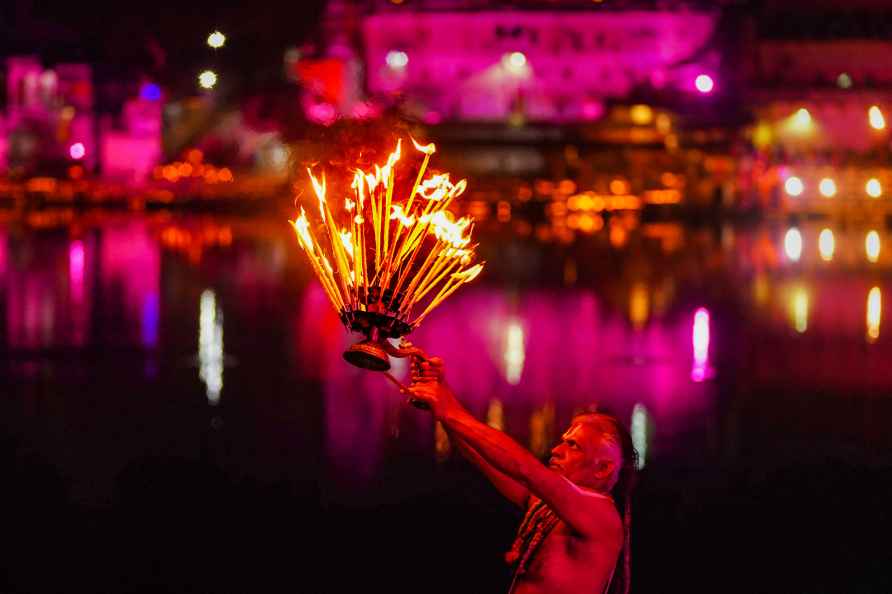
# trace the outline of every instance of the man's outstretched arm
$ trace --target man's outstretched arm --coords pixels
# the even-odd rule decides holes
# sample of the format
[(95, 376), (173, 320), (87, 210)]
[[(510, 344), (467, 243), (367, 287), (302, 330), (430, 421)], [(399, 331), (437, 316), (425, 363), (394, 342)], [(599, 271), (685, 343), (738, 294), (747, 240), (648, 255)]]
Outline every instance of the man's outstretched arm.
[(459, 435), (447, 428), (446, 431), (450, 439), (462, 455), (479, 469), (504, 497), (519, 507), (525, 508), (530, 493), (527, 487), (494, 467)]
[(427, 403), (435, 416), (449, 432), (455, 434), (497, 470), (519, 483), (545, 502), (563, 520), (576, 531), (587, 536), (595, 536), (607, 528), (602, 521), (603, 516), (596, 510), (603, 506), (613, 506), (607, 498), (581, 489), (559, 474), (548, 469), (529, 452), (505, 434), (480, 422), (464, 409), (447, 386), (440, 381), (416, 381), (407, 389), (412, 396)]

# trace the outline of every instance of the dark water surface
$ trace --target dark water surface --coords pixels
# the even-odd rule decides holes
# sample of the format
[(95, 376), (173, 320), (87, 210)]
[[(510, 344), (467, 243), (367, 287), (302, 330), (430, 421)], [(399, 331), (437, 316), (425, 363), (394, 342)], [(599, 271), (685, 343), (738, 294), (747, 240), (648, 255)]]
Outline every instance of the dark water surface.
[[(324, 298), (284, 220), (177, 214), (36, 214), (0, 219), (0, 503), (5, 544), (1, 592), (335, 592), (362, 589), (390, 592), (505, 592), (510, 577), (501, 560), (520, 516), (454, 453), (426, 415), (407, 406), (383, 377), (349, 367), (340, 357), (350, 340)], [(633, 517), (633, 592), (887, 592), (892, 590), (892, 517), (892, 331), (881, 307), (892, 299), (892, 240), (878, 227), (879, 255), (868, 255), (868, 229), (804, 223), (792, 234), (786, 222), (743, 228), (625, 222), (562, 244), (518, 238), (508, 225), (482, 234), (487, 271), (428, 318), (412, 340), (446, 360), (450, 382), (471, 411), (544, 456), (578, 409), (597, 403), (629, 422), (645, 463)]]

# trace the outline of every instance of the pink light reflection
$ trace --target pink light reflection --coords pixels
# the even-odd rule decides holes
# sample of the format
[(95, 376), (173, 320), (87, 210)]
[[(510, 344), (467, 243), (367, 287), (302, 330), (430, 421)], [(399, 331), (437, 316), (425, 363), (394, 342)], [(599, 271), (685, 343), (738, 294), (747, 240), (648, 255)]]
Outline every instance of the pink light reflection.
[[(691, 365), (673, 355), (692, 338), (689, 319), (671, 321), (657, 317), (641, 330), (632, 330), (623, 316), (603, 307), (594, 292), (570, 291), (558, 295), (545, 291), (514, 292), (481, 285), (469, 288), (446, 303), (409, 337), (412, 343), (445, 360), (450, 385), (471, 413), (484, 420), (497, 399), (505, 429), (525, 444), (551, 443), (576, 410), (596, 404), (627, 417), (635, 403), (643, 403), (661, 422), (662, 448), (671, 448), (672, 438), (691, 416), (703, 410), (711, 393), (706, 383), (698, 390), (691, 381)], [(353, 483), (371, 481), (387, 454), (390, 441), (396, 438), (417, 447), (435, 447), (430, 419), (405, 406), (403, 397), (381, 376), (345, 364), (340, 354), (358, 335), (347, 335), (321, 289), (312, 283), (307, 288), (297, 318), (297, 356), (308, 378), (321, 383), (325, 396), (326, 449), (329, 462), (349, 472)], [(505, 351), (512, 326), (518, 349), (523, 328), (523, 375), (509, 375)], [(708, 354), (709, 315), (705, 309), (695, 317), (697, 353)], [(704, 378), (708, 375), (705, 357), (699, 357)], [(404, 378), (402, 370), (394, 369), (395, 375)]]
[(72, 334), (71, 339), (74, 345), (82, 345), (86, 339), (87, 317), (85, 291), (85, 250), (83, 240), (73, 240), (69, 246), (69, 290), (71, 329)]
[(708, 365), (710, 337), (710, 316), (708, 310), (702, 307), (695, 311), (692, 334), (693, 355), (694, 361), (691, 373), (691, 379), (696, 382), (702, 382), (711, 375)]

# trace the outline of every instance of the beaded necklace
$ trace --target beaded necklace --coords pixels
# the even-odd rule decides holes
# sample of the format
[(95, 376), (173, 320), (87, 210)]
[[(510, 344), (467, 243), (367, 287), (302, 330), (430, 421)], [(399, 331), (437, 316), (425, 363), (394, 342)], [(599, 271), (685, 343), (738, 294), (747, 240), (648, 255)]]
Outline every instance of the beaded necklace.
[(511, 549), (505, 556), (506, 562), (510, 565), (518, 564), (515, 571), (515, 579), (526, 572), (533, 557), (544, 539), (558, 523), (559, 519), (555, 513), (541, 500), (538, 501), (529, 507), (519, 528)]

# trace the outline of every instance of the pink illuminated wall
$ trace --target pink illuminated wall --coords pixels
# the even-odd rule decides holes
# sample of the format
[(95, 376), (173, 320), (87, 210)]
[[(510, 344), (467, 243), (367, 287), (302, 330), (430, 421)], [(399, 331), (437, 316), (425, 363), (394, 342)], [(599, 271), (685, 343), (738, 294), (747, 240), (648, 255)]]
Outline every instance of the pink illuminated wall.
[[(713, 13), (640, 11), (589, 13), (524, 11), (449, 13), (417, 13), (400, 11), (373, 15), (363, 21), (368, 87), (374, 93), (400, 92), (427, 106), (433, 117), (472, 119), (501, 119), (518, 110), (531, 119), (552, 120), (585, 119), (592, 102), (625, 95), (638, 83), (692, 87), (695, 74), (704, 68), (713, 72), (718, 66), (718, 55), (708, 52), (698, 54), (698, 63), (676, 66), (704, 48), (714, 29), (716, 17)], [(510, 63), (505, 57), (519, 51), (525, 59)], [(388, 60), (390, 52), (404, 52), (408, 59), (404, 66), (402, 56)]]
[(124, 105), (123, 130), (106, 130), (102, 136), (102, 151), (103, 173), (108, 177), (138, 184), (147, 181), (152, 168), (160, 162), (162, 157), (161, 122), (161, 102), (140, 98), (130, 100)]

